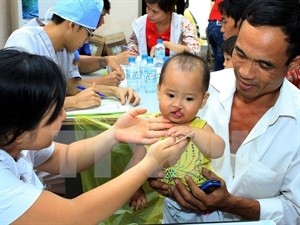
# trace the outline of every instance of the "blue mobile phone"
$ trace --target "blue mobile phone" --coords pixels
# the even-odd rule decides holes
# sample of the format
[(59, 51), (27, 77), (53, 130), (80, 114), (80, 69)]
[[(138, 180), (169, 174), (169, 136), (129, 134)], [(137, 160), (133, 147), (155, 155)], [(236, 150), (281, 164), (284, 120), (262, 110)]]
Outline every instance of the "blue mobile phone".
[(208, 180), (200, 186), (200, 189), (204, 191), (206, 194), (210, 194), (211, 193), (215, 190), (221, 186), (221, 182), (217, 180)]

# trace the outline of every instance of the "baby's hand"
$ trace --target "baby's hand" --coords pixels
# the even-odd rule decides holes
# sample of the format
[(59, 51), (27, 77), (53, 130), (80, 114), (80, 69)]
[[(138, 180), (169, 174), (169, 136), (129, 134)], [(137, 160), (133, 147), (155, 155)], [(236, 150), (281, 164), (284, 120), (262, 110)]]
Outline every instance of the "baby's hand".
[(186, 136), (190, 138), (193, 138), (195, 134), (194, 130), (191, 127), (187, 126), (177, 126), (170, 128), (168, 131), (166, 136), (170, 137), (170, 136), (176, 139), (178, 139), (182, 138)]
[(147, 202), (146, 195), (143, 189), (144, 188), (139, 188), (135, 193), (130, 199), (129, 202), (129, 206), (133, 208), (134, 211), (144, 208), (148, 207), (147, 206)]

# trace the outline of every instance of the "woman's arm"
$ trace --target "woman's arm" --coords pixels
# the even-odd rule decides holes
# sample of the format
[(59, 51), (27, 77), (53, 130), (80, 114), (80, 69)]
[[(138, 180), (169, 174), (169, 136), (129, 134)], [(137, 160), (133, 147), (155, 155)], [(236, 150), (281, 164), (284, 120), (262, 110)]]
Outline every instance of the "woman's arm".
[[(33, 224), (37, 223), (44, 224), (51, 222), (53, 224), (96, 224), (113, 214), (116, 210), (122, 206), (146, 180), (149, 175), (155, 170), (164, 166), (166, 162), (173, 161), (178, 158), (187, 145), (187, 140), (174, 145), (174, 138), (167, 138), (152, 145), (147, 152), (147, 154), (143, 160), (138, 164), (125, 172), (116, 178), (108, 182), (73, 199), (65, 199), (52, 193), (47, 191), (43, 191), (40, 196), (26, 212), (15, 221), (15, 224)], [(81, 149), (84, 152), (88, 149)], [(110, 137), (106, 137), (111, 141)]]
[(199, 56), (201, 51), (201, 48), (200, 43), (196, 35), (195, 29), (193, 25), (191, 24), (189, 20), (184, 17), (183, 16), (181, 23), (181, 38), (180, 43), (185, 45), (188, 46), (190, 52), (191, 52), (194, 54)]
[(138, 43), (137, 38), (134, 32), (133, 32), (128, 41), (127, 46), (128, 50), (131, 51), (135, 52), (135, 53), (139, 54), (138, 47)]

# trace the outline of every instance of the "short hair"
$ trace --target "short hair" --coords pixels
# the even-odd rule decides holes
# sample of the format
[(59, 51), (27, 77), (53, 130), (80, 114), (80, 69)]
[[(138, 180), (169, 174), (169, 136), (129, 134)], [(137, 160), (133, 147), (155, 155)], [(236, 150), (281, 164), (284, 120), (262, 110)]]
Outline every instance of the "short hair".
[(158, 3), (157, 4), (162, 11), (167, 12), (174, 12), (175, 10), (176, 0), (145, 0), (146, 3), (150, 4), (154, 4)]
[(232, 56), (232, 55), (235, 45), (237, 39), (237, 35), (233, 35), (235, 36), (232, 36), (222, 42), (222, 48), (223, 52), (224, 52), (229, 55)]
[(58, 15), (54, 13), (51, 18), (51, 20), (54, 24), (58, 25), (64, 22), (66, 20), (64, 19)]
[(5, 48), (0, 50), (0, 103), (1, 107), (0, 112), (0, 146), (5, 146), (11, 144), (22, 134), (27, 131), (31, 131), (37, 128), (40, 122), (53, 106), (55, 110), (52, 112), (46, 125), (50, 124), (58, 117), (61, 112), (64, 102), (66, 90), (66, 84), (65, 77), (60, 69), (54, 61), (45, 56), (31, 54), (20, 48)]
[(202, 73), (203, 81), (203, 92), (205, 92), (208, 90), (210, 79), (210, 71), (206, 61), (200, 57), (191, 53), (187, 51), (184, 51), (173, 56), (166, 61), (162, 68), (161, 73), (158, 84), (159, 86), (163, 83), (164, 79), (165, 72), (167, 68), (170, 64), (176, 64), (176, 65), (181, 71), (185, 72), (198, 71), (201, 75)]
[(225, 0), (219, 4), (219, 9), (222, 15), (224, 16), (231, 17), (234, 21), (234, 26), (236, 27), (238, 26), (238, 22), (242, 19), (242, 16), (247, 7), (250, 3), (254, 1), (255, 0)]
[(285, 40), (288, 44), (287, 51), (288, 59), (285, 65), (289, 65), (292, 60), (297, 56), (300, 55), (300, 4), (299, 0), (256, 0), (248, 6), (242, 17), (242, 21), (246, 20), (251, 26), (257, 27), (262, 26), (279, 27), (285, 36)]

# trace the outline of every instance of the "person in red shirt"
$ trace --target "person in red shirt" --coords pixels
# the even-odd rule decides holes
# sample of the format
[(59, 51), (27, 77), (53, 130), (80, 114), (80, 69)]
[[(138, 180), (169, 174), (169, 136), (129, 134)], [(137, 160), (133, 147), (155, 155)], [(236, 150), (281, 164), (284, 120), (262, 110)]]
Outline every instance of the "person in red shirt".
[(127, 46), (129, 50), (137, 52), (139, 55), (146, 54), (153, 56), (155, 51), (155, 46), (157, 42), (157, 39), (163, 39), (163, 43), (166, 49), (166, 55), (171, 56), (184, 51), (188, 51), (196, 55), (200, 55), (200, 46), (194, 27), (190, 22), (190, 21), (183, 16), (174, 12), (176, 3), (176, 0), (146, 0), (147, 8), (146, 7), (147, 14), (144, 15), (136, 19), (132, 24), (133, 32), (128, 42)]
[(224, 68), (223, 64), (224, 60), (223, 52), (222, 49), (223, 37), (223, 33), (221, 32), (222, 20), (222, 15), (219, 9), (219, 4), (224, 0), (214, 0), (214, 4), (211, 10), (208, 21), (208, 25), (206, 29), (206, 33), (208, 41), (211, 46), (213, 52), (214, 60), (214, 71), (220, 70)]

